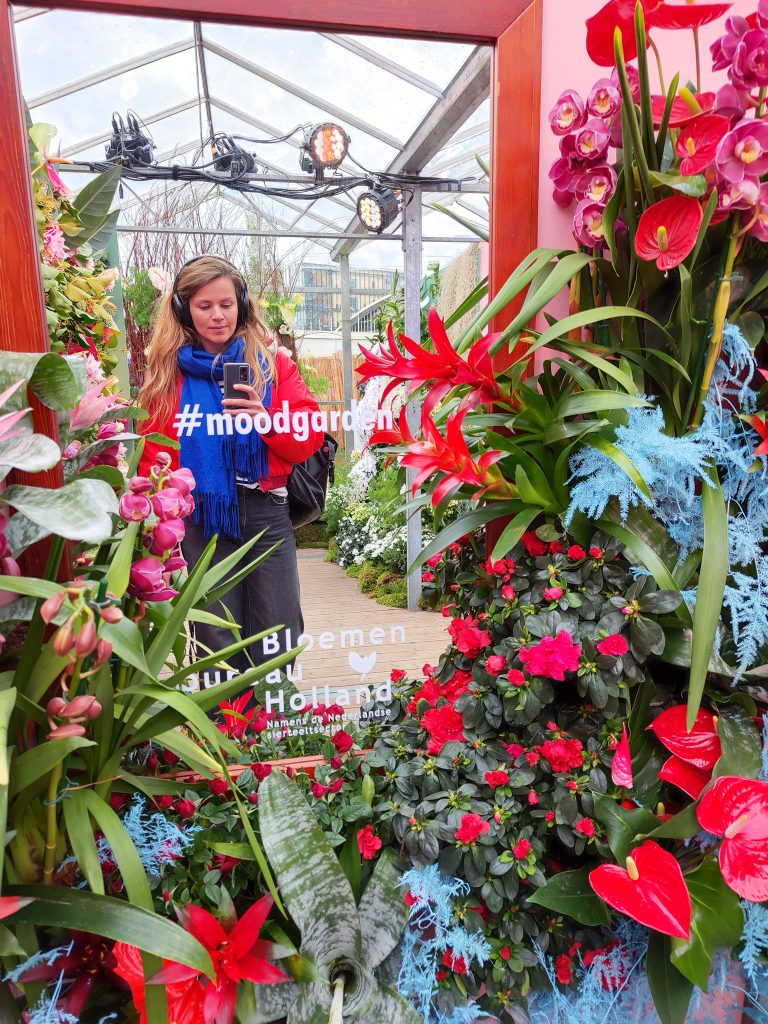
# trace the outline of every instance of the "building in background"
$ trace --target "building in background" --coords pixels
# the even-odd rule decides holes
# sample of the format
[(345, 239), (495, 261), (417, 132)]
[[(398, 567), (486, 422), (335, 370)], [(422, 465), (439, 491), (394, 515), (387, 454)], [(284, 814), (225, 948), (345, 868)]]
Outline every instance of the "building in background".
[[(340, 328), (342, 311), (341, 302), (341, 268), (306, 262), (302, 267), (297, 289), (304, 296), (304, 302), (297, 312), (296, 330), (302, 332), (335, 331)], [(393, 270), (350, 268), (350, 303), (352, 316), (390, 294), (395, 273)]]

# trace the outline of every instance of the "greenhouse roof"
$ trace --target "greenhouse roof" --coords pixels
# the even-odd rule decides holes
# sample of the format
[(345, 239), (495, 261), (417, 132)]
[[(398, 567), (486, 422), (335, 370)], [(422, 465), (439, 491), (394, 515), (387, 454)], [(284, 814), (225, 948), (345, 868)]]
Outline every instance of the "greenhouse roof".
[[(345, 176), (389, 170), (447, 178), (472, 179), (476, 191), (488, 183), (476, 157), (488, 157), (490, 49), (457, 43), (349, 35), (16, 7), (15, 22), (22, 86), (33, 120), (53, 123), (59, 130), (60, 155), (78, 162), (103, 162), (114, 110), (124, 118), (131, 109), (152, 136), (159, 165), (211, 166), (210, 131), (244, 137), (236, 141), (255, 156), (258, 169), (271, 178), (301, 175), (299, 156), (303, 133), (294, 129), (332, 119), (345, 127), (351, 138), (349, 157), (338, 171)], [(173, 193), (175, 228), (219, 225), (218, 230), (246, 231), (254, 227), (288, 233), (285, 245), (302, 235), (362, 232), (355, 210), (356, 191), (311, 199), (237, 192), (212, 183), (125, 181), (119, 226), (168, 227), (157, 199)], [(472, 237), (468, 229), (432, 207), (436, 201), (487, 228), (487, 200), (483, 194), (437, 194), (424, 191), (424, 235), (429, 238)], [(363, 262), (373, 267), (400, 263), (399, 241), (367, 246)], [(349, 251), (361, 245), (357, 240), (321, 237), (313, 240), (312, 258)], [(66, 180), (78, 189), (88, 179), (71, 175)], [(387, 230), (399, 236), (399, 218)], [(442, 242), (436, 247), (449, 256), (451, 247)]]

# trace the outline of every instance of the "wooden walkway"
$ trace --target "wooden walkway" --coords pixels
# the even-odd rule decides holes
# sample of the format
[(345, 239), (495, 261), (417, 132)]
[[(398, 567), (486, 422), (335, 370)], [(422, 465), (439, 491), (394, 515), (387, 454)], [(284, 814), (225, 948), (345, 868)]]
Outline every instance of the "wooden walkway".
[(383, 606), (361, 593), (356, 579), (347, 576), (337, 564), (324, 562), (325, 550), (308, 548), (298, 550), (298, 558), (306, 639), (311, 645), (298, 659), (294, 682), (299, 690), (306, 692), (317, 686), (317, 700), (325, 703), (324, 688), (331, 687), (331, 704), (337, 687), (349, 688), (353, 696), (357, 687), (366, 686), (374, 688), (387, 680), (392, 669), (402, 668), (411, 676), (419, 674), (423, 663), (436, 664), (449, 641), (446, 631), (446, 620), (438, 613), (422, 611), (412, 612)]

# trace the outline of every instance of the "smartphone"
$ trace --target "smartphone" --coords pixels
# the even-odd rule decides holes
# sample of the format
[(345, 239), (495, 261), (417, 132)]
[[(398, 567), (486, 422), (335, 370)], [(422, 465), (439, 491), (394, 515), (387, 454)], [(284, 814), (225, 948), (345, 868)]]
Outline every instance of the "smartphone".
[(247, 399), (246, 393), (235, 388), (235, 385), (242, 384), (247, 385), (251, 383), (251, 369), (248, 363), (242, 362), (228, 362), (223, 365), (224, 399)]

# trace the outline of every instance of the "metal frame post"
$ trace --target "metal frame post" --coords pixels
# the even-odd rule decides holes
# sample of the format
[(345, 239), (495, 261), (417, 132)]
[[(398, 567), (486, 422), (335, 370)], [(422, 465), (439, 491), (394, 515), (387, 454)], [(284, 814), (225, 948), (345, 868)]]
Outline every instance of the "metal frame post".
[[(351, 327), (350, 271), (348, 254), (340, 258), (341, 293), (342, 317), (341, 321), (342, 341), (343, 397), (344, 409), (351, 409), (353, 390), (353, 373)], [(345, 452), (348, 460), (354, 448), (354, 429), (345, 430)]]
[[(421, 334), (421, 315), (422, 239), (422, 191), (420, 186), (415, 186), (410, 201), (405, 209), (403, 217), (403, 242), (405, 273), (404, 287), (405, 295), (405, 334), (419, 342)], [(421, 509), (417, 508), (409, 513), (407, 520), (407, 563), (409, 568), (422, 551)], [(421, 571), (409, 572), (407, 579), (407, 606), (409, 611), (417, 611), (422, 593)], [(412, 400), (407, 407), (407, 419), (411, 430), (415, 432), (419, 428), (421, 415), (421, 402)], [(410, 500), (415, 471), (409, 468), (406, 472), (407, 489)]]

